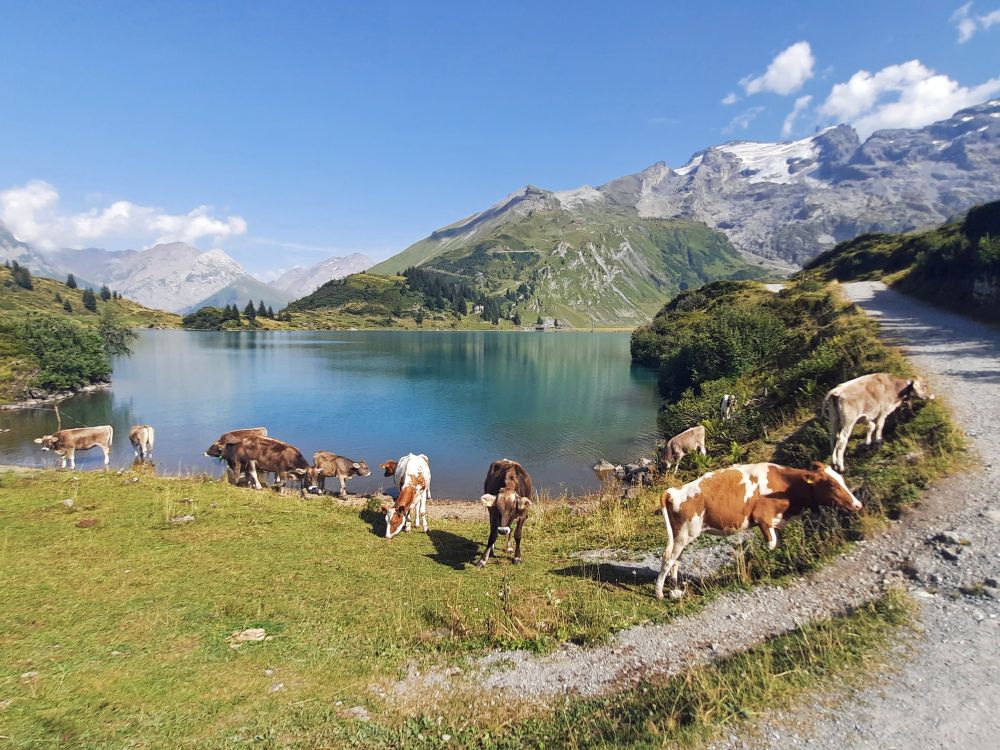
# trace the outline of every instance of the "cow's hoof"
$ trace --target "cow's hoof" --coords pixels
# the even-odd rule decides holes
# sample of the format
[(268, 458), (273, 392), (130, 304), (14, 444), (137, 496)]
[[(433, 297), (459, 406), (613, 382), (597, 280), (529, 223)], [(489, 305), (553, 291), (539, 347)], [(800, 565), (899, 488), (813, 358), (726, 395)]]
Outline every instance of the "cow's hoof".
[(481, 569), (485, 567), (486, 566), (486, 562), (485, 560), (481, 560), (476, 563), (476, 567)]
[(656, 592), (655, 590), (655, 595), (658, 600), (663, 600), (664, 598), (664, 594), (662, 590), (657, 590)]
[(517, 557), (512, 560), (512, 564), (517, 565), (522, 563), (522, 562), (521, 558)]
[(672, 589), (669, 594), (671, 600), (676, 601), (680, 600), (683, 596), (683, 591), (680, 589)]

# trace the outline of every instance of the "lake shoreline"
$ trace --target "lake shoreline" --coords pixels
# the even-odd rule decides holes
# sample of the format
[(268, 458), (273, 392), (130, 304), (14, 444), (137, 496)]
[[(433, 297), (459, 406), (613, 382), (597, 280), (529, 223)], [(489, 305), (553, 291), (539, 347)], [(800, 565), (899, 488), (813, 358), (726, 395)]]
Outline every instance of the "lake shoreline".
[(110, 389), (112, 385), (110, 380), (106, 382), (91, 384), (75, 389), (53, 392), (45, 396), (34, 397), (7, 404), (0, 404), (0, 410), (10, 411), (28, 409), (57, 404), (80, 394), (89, 393)]

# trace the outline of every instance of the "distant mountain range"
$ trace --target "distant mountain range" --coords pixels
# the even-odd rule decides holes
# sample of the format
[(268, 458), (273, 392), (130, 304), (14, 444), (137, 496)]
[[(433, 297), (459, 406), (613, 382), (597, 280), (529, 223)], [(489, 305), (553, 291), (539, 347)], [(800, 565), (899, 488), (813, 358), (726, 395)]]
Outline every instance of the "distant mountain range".
[[(847, 124), (829, 128), (802, 140), (785, 143), (732, 142), (699, 151), (684, 165), (675, 169), (662, 162), (599, 186), (554, 193), (531, 186), (516, 192), (486, 210), (441, 229), (372, 269), (377, 272), (397, 272), (410, 265), (447, 266), (463, 254), (471, 255), (483, 249), (483, 233), (532, 222), (538, 210), (562, 210), (576, 225), (598, 232), (604, 216), (615, 215), (635, 222), (651, 219), (678, 219), (700, 222), (723, 233), (744, 257), (798, 266), (837, 243), (867, 232), (904, 231), (938, 224), (972, 206), (1000, 198), (1000, 100), (991, 100), (924, 128), (876, 131), (864, 143)], [(570, 243), (559, 254), (587, 251)], [(495, 255), (504, 243), (493, 242), (488, 251)], [(553, 248), (538, 248), (551, 255)]]
[(328, 281), (343, 278), (349, 275), (362, 272), (374, 265), (375, 261), (366, 255), (359, 253), (353, 253), (343, 257), (331, 257), (317, 264), (307, 268), (297, 266), (287, 271), (270, 284), (274, 288), (287, 293), (294, 298), (300, 298), (314, 291)]

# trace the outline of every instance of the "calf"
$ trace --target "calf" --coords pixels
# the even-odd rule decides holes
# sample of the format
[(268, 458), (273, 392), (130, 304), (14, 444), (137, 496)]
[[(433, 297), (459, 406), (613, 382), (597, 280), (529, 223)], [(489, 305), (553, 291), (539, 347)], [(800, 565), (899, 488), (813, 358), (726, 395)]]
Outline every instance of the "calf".
[(682, 458), (687, 454), (699, 451), (702, 455), (706, 455), (705, 442), (706, 431), (703, 425), (697, 425), (674, 436), (668, 441), (661, 455), (665, 470), (669, 470), (673, 464), (675, 474)]
[(757, 526), (771, 549), (776, 547), (778, 540), (776, 529), (782, 528), (789, 518), (822, 506), (831, 506), (853, 511), (861, 511), (862, 505), (848, 488), (839, 473), (817, 461), (810, 470), (790, 468), (768, 463), (738, 465), (709, 473), (679, 488), (668, 488), (661, 497), (660, 508), (667, 531), (667, 541), (655, 589), (657, 598), (663, 599), (663, 585), (668, 574), (672, 574), (674, 585), (670, 598), (678, 598), (682, 594), (677, 588), (679, 557), (685, 548), (703, 532), (727, 535), (746, 529), (752, 524)]
[[(244, 428), (229, 431), (224, 433), (205, 450), (204, 456), (225, 460), (224, 452), (227, 445), (239, 443), (246, 437), (266, 437), (268, 433), (266, 427)], [(236, 473), (234, 467), (227, 462), (227, 478), (230, 483), (237, 483), (241, 476)]]
[(113, 436), (113, 429), (109, 424), (104, 426), (64, 429), (53, 434), (34, 439), (34, 443), (41, 445), (43, 451), (53, 450), (62, 458), (61, 468), (66, 468), (67, 458), (71, 468), (75, 468), (75, 451), (80, 450), (87, 450), (97, 447), (101, 448), (104, 456), (104, 466), (108, 465)]
[(300, 495), (304, 496), (307, 488), (311, 491), (316, 490), (317, 470), (308, 463), (297, 448), (283, 441), (261, 436), (244, 437), (239, 443), (228, 443), (223, 452), (223, 456), (236, 475), (246, 472), (254, 487), (259, 490), (262, 486), (257, 471), (274, 472), (278, 480), (295, 480), (300, 482)]
[(935, 399), (926, 382), (919, 378), (911, 379), (896, 376), (886, 373), (873, 373), (842, 383), (829, 391), (824, 401), (823, 412), (828, 422), (833, 466), (840, 471), (844, 471), (846, 447), (855, 426), (859, 422), (868, 424), (865, 444), (870, 446), (874, 435), (875, 443), (881, 443), (884, 426), (888, 416), (904, 403), (912, 403), (913, 398), (926, 399)]
[(737, 406), (737, 396), (730, 394), (724, 394), (721, 399), (720, 406), (720, 415), (723, 421), (731, 418)]
[(390, 460), (379, 466), (384, 470), (386, 476), (393, 476), (399, 491), (395, 503), (384, 505), (386, 524), (385, 539), (391, 539), (404, 529), (408, 531), (413, 527), (407, 516), (412, 513), (414, 524), (421, 524), (425, 533), (427, 529), (426, 501), (431, 497), (430, 490), (431, 475), (428, 456), (421, 454), (409, 454), (396, 461)]
[(320, 489), (325, 491), (325, 478), (334, 477), (340, 480), (340, 497), (346, 497), (346, 481), (355, 476), (366, 477), (372, 475), (365, 461), (357, 461), (325, 451), (319, 451), (313, 454), (313, 464), (317, 470), (318, 482)]
[(155, 437), (154, 428), (149, 425), (135, 425), (130, 428), (129, 435), (129, 439), (134, 451), (136, 459), (143, 460), (151, 458)]
[[(522, 529), (532, 502), (533, 491), (531, 477), (518, 462), (507, 459), (494, 461), (490, 466), (484, 482), (484, 494), (481, 498), (482, 503), (488, 508), (490, 521), (490, 532), (486, 548), (477, 564), (480, 568), (484, 567), (493, 551), (498, 534), (503, 533), (507, 538), (507, 554), (514, 553), (513, 564), (521, 563), (521, 545)], [(512, 527), (515, 547), (512, 548), (510, 535)]]

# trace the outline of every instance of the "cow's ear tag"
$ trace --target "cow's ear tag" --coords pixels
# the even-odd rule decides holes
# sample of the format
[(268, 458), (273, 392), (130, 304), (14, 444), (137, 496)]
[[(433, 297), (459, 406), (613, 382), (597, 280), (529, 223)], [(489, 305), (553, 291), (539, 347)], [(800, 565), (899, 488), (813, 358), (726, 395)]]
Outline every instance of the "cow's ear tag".
[(808, 477), (804, 480), (809, 484), (815, 484), (815, 479), (811, 477)]

